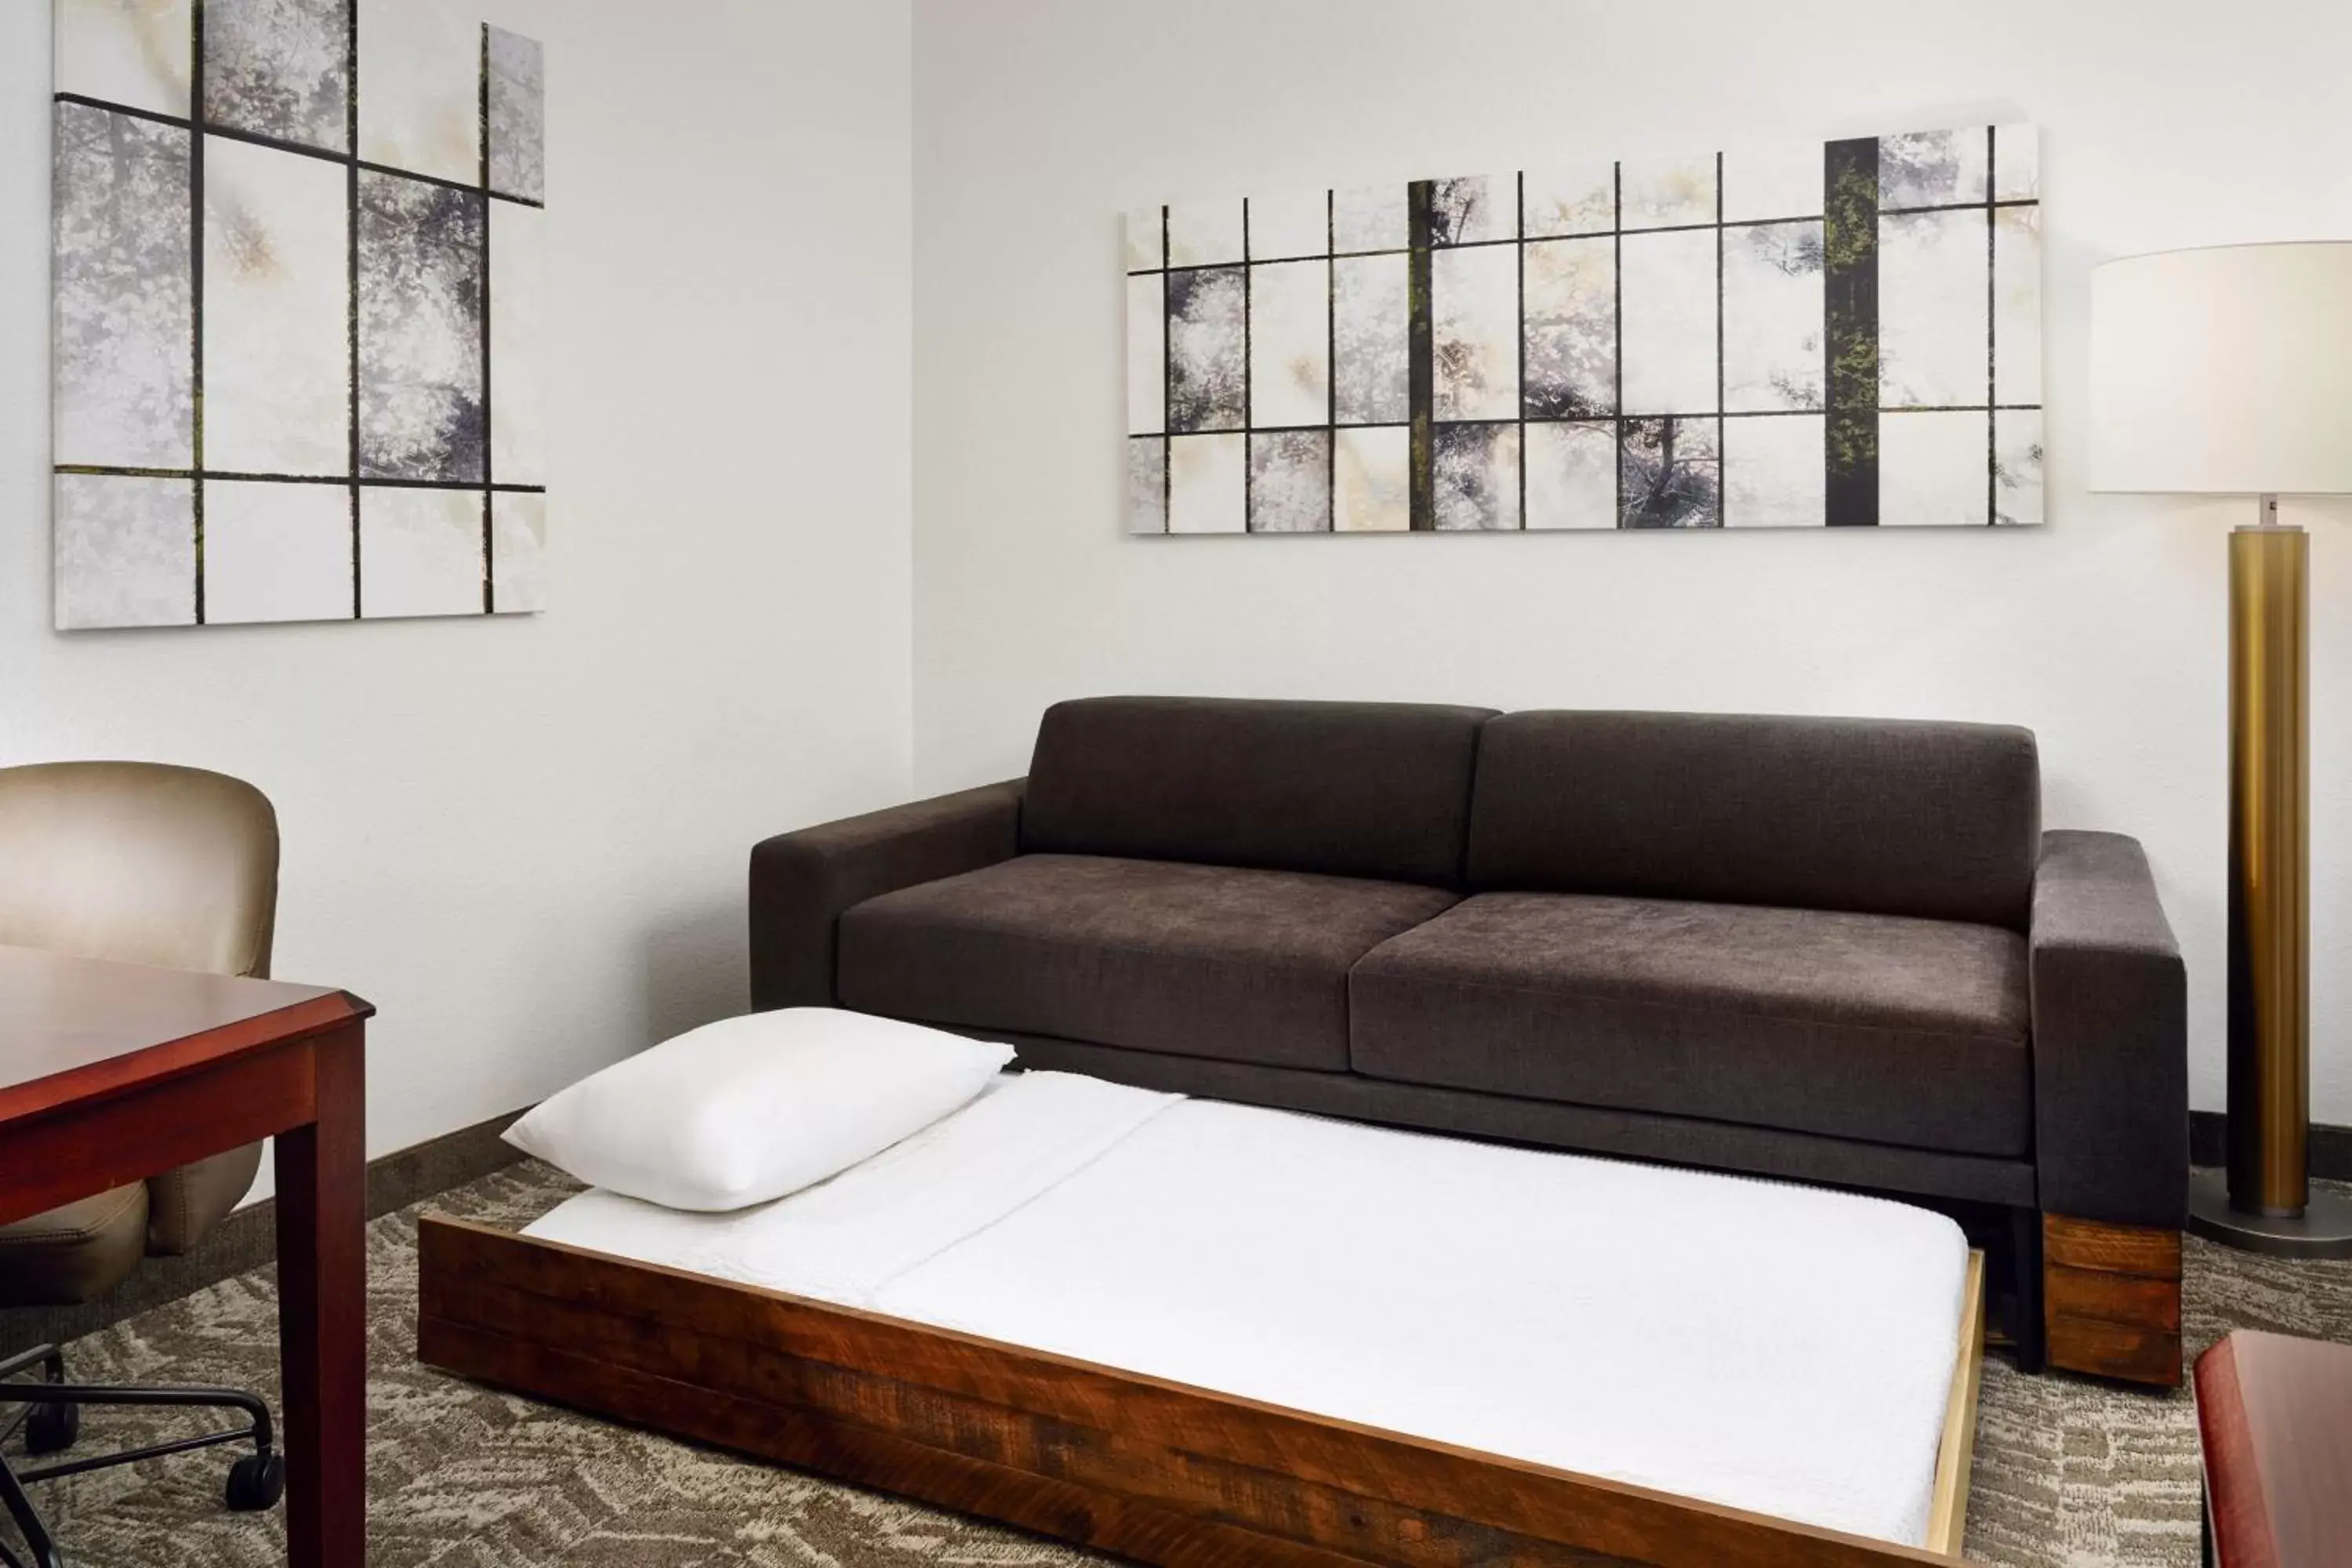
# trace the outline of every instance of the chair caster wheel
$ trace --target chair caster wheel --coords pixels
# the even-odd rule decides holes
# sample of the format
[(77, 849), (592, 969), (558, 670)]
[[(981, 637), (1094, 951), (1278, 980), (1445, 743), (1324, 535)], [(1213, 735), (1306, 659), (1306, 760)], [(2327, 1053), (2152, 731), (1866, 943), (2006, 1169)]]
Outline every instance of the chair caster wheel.
[(42, 1403), (34, 1406), (26, 1421), (26, 1444), (27, 1453), (36, 1456), (56, 1453), (70, 1447), (78, 1439), (80, 1425), (80, 1409), (78, 1405), (68, 1403)]
[(281, 1453), (270, 1452), (249, 1456), (236, 1460), (228, 1473), (225, 1494), (226, 1507), (234, 1511), (260, 1511), (274, 1507), (281, 1499), (284, 1489), (284, 1464)]

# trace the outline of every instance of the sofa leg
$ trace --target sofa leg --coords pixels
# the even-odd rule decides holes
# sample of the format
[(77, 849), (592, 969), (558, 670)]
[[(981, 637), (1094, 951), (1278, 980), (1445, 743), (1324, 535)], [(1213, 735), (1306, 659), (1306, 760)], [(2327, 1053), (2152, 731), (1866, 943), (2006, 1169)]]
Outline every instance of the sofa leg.
[(2046, 1359), (2053, 1368), (2170, 1388), (2181, 1383), (2181, 1242), (2178, 1231), (2115, 1225), (2045, 1214), (2042, 1225), (2042, 1287)]
[(2013, 1208), (2009, 1212), (2014, 1285), (2011, 1321), (2006, 1324), (2019, 1371), (2028, 1373), (2040, 1373), (2045, 1367), (2042, 1242), (2042, 1216), (2033, 1208)]

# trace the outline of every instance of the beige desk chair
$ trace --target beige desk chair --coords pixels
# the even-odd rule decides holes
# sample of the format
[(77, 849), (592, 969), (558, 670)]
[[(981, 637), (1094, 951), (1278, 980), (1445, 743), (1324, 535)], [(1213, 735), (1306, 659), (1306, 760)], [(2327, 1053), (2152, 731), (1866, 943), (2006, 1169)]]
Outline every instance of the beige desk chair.
[[(279, 839), (270, 802), (249, 784), (200, 770), (137, 763), (67, 763), (0, 769), (0, 943), (187, 970), (267, 976), (273, 932)], [(0, 1226), (0, 1307), (74, 1305), (105, 1293), (136, 1269), (144, 1257), (185, 1253), (235, 1205), (253, 1183), (262, 1152), (257, 1143)], [(33, 1568), (58, 1568), (62, 1561), (20, 1484), (211, 1444), (253, 1439), (257, 1452), (232, 1467), (226, 1500), (232, 1509), (265, 1509), (277, 1502), (284, 1482), (267, 1408), (250, 1394), (223, 1389), (96, 1387), (68, 1384), (59, 1351), (43, 1346), (0, 1360), (0, 1410), (16, 1409), (0, 1426), (0, 1443), (23, 1426), (29, 1454), (58, 1453), (76, 1442), (81, 1405), (205, 1405), (243, 1411), (245, 1426), (152, 1447), (14, 1470), (0, 1458), (0, 1500), (33, 1553)], [(0, 1562), (25, 1568), (14, 1551), (0, 1540)]]

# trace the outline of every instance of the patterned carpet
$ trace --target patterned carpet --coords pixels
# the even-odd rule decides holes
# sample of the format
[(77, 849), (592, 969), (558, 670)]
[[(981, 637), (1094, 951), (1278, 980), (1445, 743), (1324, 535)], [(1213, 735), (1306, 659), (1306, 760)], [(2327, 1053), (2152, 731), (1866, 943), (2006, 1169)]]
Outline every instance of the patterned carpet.
[[(372, 1367), (371, 1525), (374, 1568), (1005, 1568), (1098, 1563), (1103, 1559), (985, 1524), (534, 1405), (428, 1373), (414, 1362), (414, 1211), (378, 1220), (370, 1234)], [(2188, 1394), (2155, 1396), (2057, 1377), (2021, 1378), (1996, 1359), (1987, 1365), (1967, 1540), (1972, 1560), (2022, 1568), (2196, 1563), (2199, 1468)], [(229, 1515), (218, 1504), (226, 1458), (218, 1453), (163, 1460), (43, 1485), (39, 1496), (76, 1568), (239, 1568), (283, 1562), (279, 1515)], [(143, 1314), (69, 1347), (75, 1373), (101, 1380), (225, 1383), (276, 1393), (274, 1284), (265, 1268)], [(2237, 1325), (2352, 1340), (2352, 1264), (2288, 1264), (2228, 1252), (2191, 1239), (2188, 1255), (2187, 1325), (2194, 1349)], [(571, 1184), (547, 1168), (527, 1163), (431, 1201), (439, 1211), (515, 1224), (548, 1208)], [(85, 1422), (85, 1446), (186, 1430), (187, 1416), (93, 1411)]]

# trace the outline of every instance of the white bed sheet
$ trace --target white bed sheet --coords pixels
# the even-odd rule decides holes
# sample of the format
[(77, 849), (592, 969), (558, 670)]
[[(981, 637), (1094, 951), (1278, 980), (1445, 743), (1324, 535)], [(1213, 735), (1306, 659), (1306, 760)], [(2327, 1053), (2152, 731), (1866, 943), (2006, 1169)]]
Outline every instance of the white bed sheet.
[(1967, 1243), (1948, 1219), (1890, 1202), (1755, 1180), (1464, 1142), (1136, 1090), (1068, 1074), (1018, 1075), (929, 1130), (815, 1188), (735, 1215), (685, 1215), (595, 1191), (570, 1200), (527, 1229), (533, 1236), (842, 1303), (1360, 1423), (1902, 1542), (1923, 1541), (1962, 1303)]

